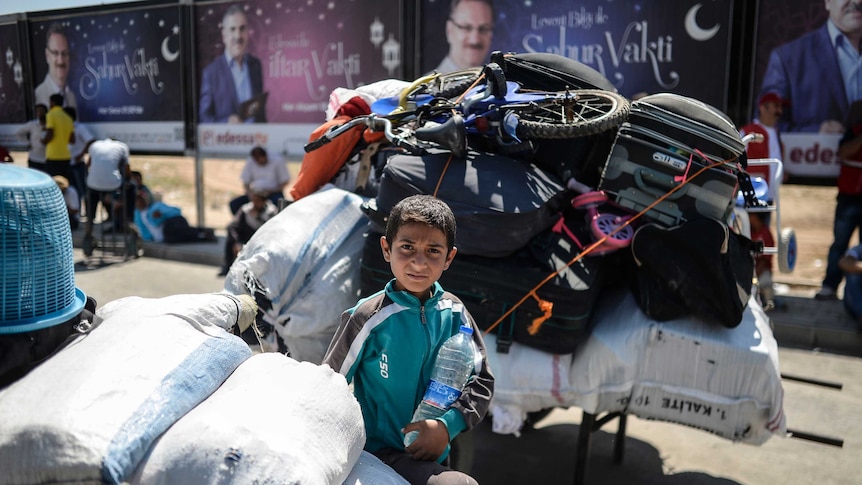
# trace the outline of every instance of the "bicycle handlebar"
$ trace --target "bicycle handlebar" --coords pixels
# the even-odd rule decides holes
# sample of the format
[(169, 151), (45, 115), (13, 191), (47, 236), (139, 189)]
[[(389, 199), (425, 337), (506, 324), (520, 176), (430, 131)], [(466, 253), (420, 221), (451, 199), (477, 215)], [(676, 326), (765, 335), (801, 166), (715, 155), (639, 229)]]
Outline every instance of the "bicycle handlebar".
[(417, 145), (406, 140), (404, 137), (396, 135), (392, 130), (392, 122), (387, 118), (372, 114), (362, 116), (356, 117), (345, 123), (331, 128), (319, 138), (308, 143), (303, 147), (306, 153), (316, 150), (329, 143), (335, 138), (347, 131), (358, 126), (364, 125), (372, 131), (383, 132), (386, 138), (395, 145), (406, 150), (412, 154), (423, 154), (423, 149)]

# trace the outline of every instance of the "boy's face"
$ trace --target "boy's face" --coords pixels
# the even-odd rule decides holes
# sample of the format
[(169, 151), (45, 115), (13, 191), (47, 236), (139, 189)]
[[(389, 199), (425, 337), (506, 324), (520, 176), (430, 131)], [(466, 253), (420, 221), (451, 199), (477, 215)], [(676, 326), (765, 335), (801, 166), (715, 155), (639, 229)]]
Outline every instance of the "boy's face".
[(381, 246), (385, 260), (390, 263), (391, 270), (396, 279), (395, 288), (400, 291), (407, 291), (423, 301), (427, 300), (430, 295), (430, 289), (449, 266), (457, 251), (457, 247), (447, 252), (447, 241), (443, 230), (419, 223), (407, 223), (399, 228), (393, 241), (387, 241), (385, 236), (381, 236)]

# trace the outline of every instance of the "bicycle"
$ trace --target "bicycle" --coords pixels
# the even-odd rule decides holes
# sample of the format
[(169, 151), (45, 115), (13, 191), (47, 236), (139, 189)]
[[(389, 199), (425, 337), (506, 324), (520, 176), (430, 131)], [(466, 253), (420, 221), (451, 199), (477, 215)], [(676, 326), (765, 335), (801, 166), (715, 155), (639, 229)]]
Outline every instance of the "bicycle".
[(522, 143), (526, 140), (560, 139), (590, 136), (619, 126), (628, 117), (629, 101), (615, 92), (598, 89), (580, 89), (555, 92), (526, 90), (515, 82), (507, 81), (502, 68), (493, 62), (484, 66), (477, 77), (474, 70), (460, 71), (452, 74), (428, 76), (417, 80), (396, 97), (379, 100), (371, 105), (372, 114), (357, 117), (344, 124), (332, 128), (323, 135), (305, 146), (305, 151), (310, 152), (326, 144), (341, 134), (357, 126), (365, 125), (369, 130), (383, 132), (390, 143), (418, 156), (433, 146), (445, 148), (458, 158), (466, 157), (467, 150), (467, 135), (478, 136), (491, 140), (501, 147)]

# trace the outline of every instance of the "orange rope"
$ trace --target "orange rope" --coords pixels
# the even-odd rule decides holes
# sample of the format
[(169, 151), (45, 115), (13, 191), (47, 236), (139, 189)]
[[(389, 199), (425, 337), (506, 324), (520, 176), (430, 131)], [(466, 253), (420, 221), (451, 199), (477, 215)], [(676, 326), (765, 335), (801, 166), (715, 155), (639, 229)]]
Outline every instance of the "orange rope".
[(639, 218), (661, 202), (707, 170), (729, 162), (729, 160), (724, 160), (703, 167), (690, 177), (685, 180), (679, 185), (673, 188), (631, 218), (626, 221), (607, 235), (590, 245), (568, 262), (565, 266), (550, 274), (539, 283), (484, 331), (485, 336), (495, 328), (516, 309), (532, 296), (539, 301), (540, 309), (546, 314), (534, 320), (528, 330), (532, 336), (538, 332), (542, 324), (546, 320), (551, 316), (548, 312), (542, 305), (549, 302), (540, 299), (536, 296), (536, 291), (549, 281), (559, 274), (562, 270), (574, 264), (606, 241), (608, 237), (612, 236)]

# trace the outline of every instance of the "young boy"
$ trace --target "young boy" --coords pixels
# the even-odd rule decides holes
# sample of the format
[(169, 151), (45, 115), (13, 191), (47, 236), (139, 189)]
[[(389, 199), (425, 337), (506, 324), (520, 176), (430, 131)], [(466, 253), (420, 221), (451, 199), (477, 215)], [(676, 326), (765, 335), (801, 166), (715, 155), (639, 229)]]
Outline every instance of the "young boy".
[[(458, 298), (442, 289), (437, 280), (450, 265), (457, 251), (454, 245), (456, 227), (454, 215), (446, 204), (432, 196), (418, 195), (401, 200), (391, 211), (384, 236), (380, 238), (381, 250), (395, 277), (384, 289), (358, 302), (356, 306), (343, 313), (342, 320), (323, 361), (353, 382), (355, 395), (362, 409), (367, 437), (365, 449), (374, 454), (413, 484), (426, 484), (433, 477), (436, 483), (476, 483), (475, 479), (441, 465), (448, 455), (450, 441), (463, 430), (472, 428), (485, 417), (493, 391), (494, 379), (487, 364), (484, 342), (469, 313)], [(457, 333), (462, 323), (474, 327), (473, 340), (481, 353), (481, 361), (459, 398), (441, 418), (411, 423), (411, 418), (427, 387), (438, 349), (447, 338)], [(404, 434), (418, 430), (418, 438), (405, 450), (403, 444)]]

